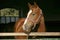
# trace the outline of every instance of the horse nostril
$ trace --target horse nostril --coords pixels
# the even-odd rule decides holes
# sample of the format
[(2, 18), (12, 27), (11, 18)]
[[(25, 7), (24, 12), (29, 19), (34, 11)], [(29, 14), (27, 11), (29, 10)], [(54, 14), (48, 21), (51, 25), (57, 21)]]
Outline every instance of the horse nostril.
[(27, 28), (27, 26), (25, 25), (26, 30)]
[(25, 25), (25, 31), (28, 31), (29, 28)]

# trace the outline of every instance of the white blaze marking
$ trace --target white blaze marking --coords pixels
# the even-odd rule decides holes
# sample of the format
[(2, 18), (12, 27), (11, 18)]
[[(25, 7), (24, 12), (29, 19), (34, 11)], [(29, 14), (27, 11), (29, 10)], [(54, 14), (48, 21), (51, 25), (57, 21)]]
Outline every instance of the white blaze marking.
[(27, 18), (26, 17), (25, 21), (23, 25), (23, 29), (25, 30), (24, 24), (25, 25), (27, 23), (27, 19), (32, 12), (32, 11), (31, 9), (28, 13)]
[(25, 21), (24, 24), (27, 22), (27, 18), (28, 18), (32, 11), (31, 9), (28, 13), (27, 17)]
[(32, 12), (32, 11), (31, 9), (28, 13), (28, 14), (27, 18)]

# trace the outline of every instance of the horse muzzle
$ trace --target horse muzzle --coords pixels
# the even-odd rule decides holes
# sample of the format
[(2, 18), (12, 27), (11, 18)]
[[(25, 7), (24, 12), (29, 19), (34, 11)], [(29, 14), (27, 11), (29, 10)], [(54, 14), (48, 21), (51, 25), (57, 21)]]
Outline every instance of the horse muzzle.
[(24, 25), (23, 23), (23, 29), (25, 33), (30, 33), (33, 27), (33, 22), (28, 20)]
[(29, 22), (30, 23), (26, 23), (23, 27), (24, 32), (28, 34), (29, 33), (31, 32), (33, 24)]
[(28, 34), (29, 33), (31, 32), (31, 27), (29, 26), (24, 26), (24, 32)]

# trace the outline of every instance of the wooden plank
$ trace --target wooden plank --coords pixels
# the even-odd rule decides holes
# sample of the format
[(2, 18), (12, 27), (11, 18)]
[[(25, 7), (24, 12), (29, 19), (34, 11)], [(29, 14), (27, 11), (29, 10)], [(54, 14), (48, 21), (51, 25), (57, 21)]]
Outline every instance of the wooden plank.
[[(60, 32), (33, 32), (28, 35), (30, 36), (60, 36)], [(0, 33), (0, 36), (27, 36), (27, 34), (23, 33)]]

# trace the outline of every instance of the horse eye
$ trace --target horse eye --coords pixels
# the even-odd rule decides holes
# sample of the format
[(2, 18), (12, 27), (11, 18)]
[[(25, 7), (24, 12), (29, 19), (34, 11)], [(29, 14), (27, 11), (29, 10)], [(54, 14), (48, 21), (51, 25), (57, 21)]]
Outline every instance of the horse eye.
[(35, 15), (34, 13), (33, 15)]

